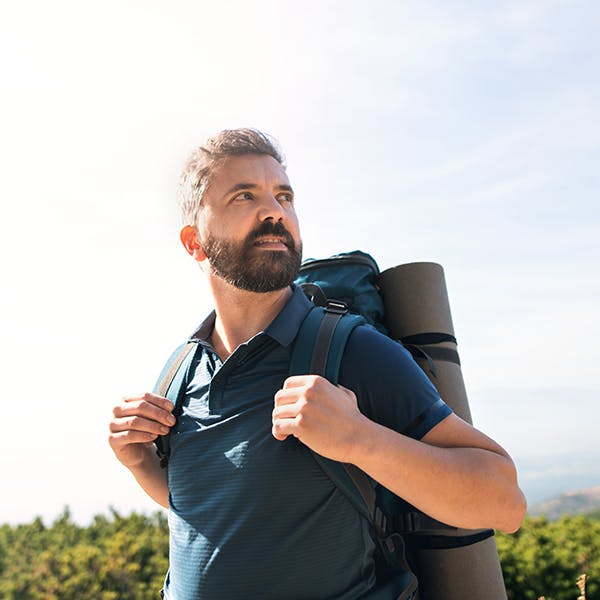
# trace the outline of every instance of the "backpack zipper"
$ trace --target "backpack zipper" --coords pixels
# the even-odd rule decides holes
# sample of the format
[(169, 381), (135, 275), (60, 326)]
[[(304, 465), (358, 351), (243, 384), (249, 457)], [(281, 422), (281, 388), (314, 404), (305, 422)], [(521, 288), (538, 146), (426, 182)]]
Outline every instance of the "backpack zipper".
[(301, 265), (300, 272), (317, 268), (328, 266), (335, 262), (341, 262), (366, 266), (373, 270), (376, 275), (380, 273), (377, 263), (371, 257), (364, 255), (338, 255), (323, 259), (308, 259)]

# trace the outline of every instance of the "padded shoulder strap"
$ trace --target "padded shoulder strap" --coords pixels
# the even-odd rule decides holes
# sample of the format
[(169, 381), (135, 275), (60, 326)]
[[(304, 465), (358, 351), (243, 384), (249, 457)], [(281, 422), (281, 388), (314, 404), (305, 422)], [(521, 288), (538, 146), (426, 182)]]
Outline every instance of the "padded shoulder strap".
[[(366, 322), (361, 316), (348, 314), (347, 309), (343, 304), (330, 301), (325, 307), (314, 307), (305, 318), (298, 333), (292, 354), (290, 375), (313, 374), (324, 376), (335, 385), (338, 381), (340, 365), (347, 341), (354, 328)], [(355, 466), (334, 461), (313, 452), (315, 459), (325, 473), (345, 496), (359, 513), (373, 523), (375, 513), (375, 495), (369, 478)]]
[[(196, 342), (187, 342), (176, 349), (166, 363), (154, 387), (154, 393), (158, 395), (166, 397), (173, 402), (174, 406), (173, 414), (177, 415), (181, 408), (181, 403), (183, 396), (183, 388), (189, 368), (199, 344)], [(168, 461), (170, 450), (169, 435), (159, 436), (155, 442), (158, 454), (161, 459), (161, 466), (165, 467)]]
[(348, 314), (345, 304), (329, 301), (325, 307), (315, 307), (310, 310), (300, 327), (294, 346), (290, 368), (290, 375), (314, 374), (323, 376), (334, 384), (338, 383), (340, 365), (347, 341), (354, 328), (366, 322), (360, 315)]
[[(161, 372), (155, 385), (153, 390), (155, 394), (169, 398), (175, 404), (177, 404), (179, 388), (183, 382), (179, 382), (179, 386), (175, 385), (175, 379), (180, 371), (180, 368), (186, 360), (191, 361), (192, 356), (191, 353), (197, 346), (197, 342), (188, 342), (179, 346), (173, 353), (166, 363)], [(168, 395), (170, 392), (173, 398)], [(183, 369), (184, 373), (186, 369)]]

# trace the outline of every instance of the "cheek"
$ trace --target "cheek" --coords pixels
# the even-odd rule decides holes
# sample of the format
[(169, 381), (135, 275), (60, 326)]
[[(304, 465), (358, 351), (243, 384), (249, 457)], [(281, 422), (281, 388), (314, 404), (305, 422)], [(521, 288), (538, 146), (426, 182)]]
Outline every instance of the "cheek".
[(299, 239), (299, 231), (300, 233), (298, 217), (293, 206), (287, 212), (288, 228), (293, 235)]

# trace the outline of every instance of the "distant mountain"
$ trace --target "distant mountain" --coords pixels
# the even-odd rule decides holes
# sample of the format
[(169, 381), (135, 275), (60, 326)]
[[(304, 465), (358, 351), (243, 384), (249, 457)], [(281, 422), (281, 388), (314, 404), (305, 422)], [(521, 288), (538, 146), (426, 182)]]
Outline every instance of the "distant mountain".
[(596, 450), (585, 454), (584, 453), (559, 456), (544, 456), (532, 457), (513, 455), (517, 466), (520, 486), (526, 496), (529, 506), (533, 506), (541, 502), (575, 490), (586, 490), (600, 484), (600, 451)]
[(555, 519), (567, 514), (583, 514), (596, 511), (600, 511), (600, 485), (588, 489), (570, 492), (560, 495), (554, 497), (536, 504), (529, 509), (529, 514), (535, 516), (544, 515), (551, 519)]

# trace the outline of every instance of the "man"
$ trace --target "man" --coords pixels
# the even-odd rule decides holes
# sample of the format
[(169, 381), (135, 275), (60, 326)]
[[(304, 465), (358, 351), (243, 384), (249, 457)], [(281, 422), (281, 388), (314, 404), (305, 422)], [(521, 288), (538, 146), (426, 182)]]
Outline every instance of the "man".
[[(184, 169), (180, 189), (184, 225), (180, 240), (206, 277), (216, 308), (194, 335), (200, 343), (187, 379), (183, 411), (176, 422), (169, 400), (149, 393), (125, 398), (114, 408), (109, 440), (115, 454), (152, 498), (169, 509), (170, 567), (165, 584), (165, 598), (178, 599), (334, 600), (365, 598), (376, 587), (372, 543), (367, 526), (318, 466), (312, 453), (358, 466), (375, 480), (438, 520), (461, 527), (517, 530), (526, 510), (512, 461), (502, 448), (453, 414), (403, 348), (370, 328), (358, 327), (350, 337), (341, 366), (339, 387), (317, 376), (287, 376), (294, 337), (311, 304), (292, 284), (301, 262), (301, 242), (293, 192), (281, 156), (273, 141), (259, 131), (245, 129), (222, 132), (192, 154)], [(167, 470), (162, 469), (151, 443), (170, 431), (171, 454)], [(421, 424), (407, 436), (398, 433), (417, 418)]]

